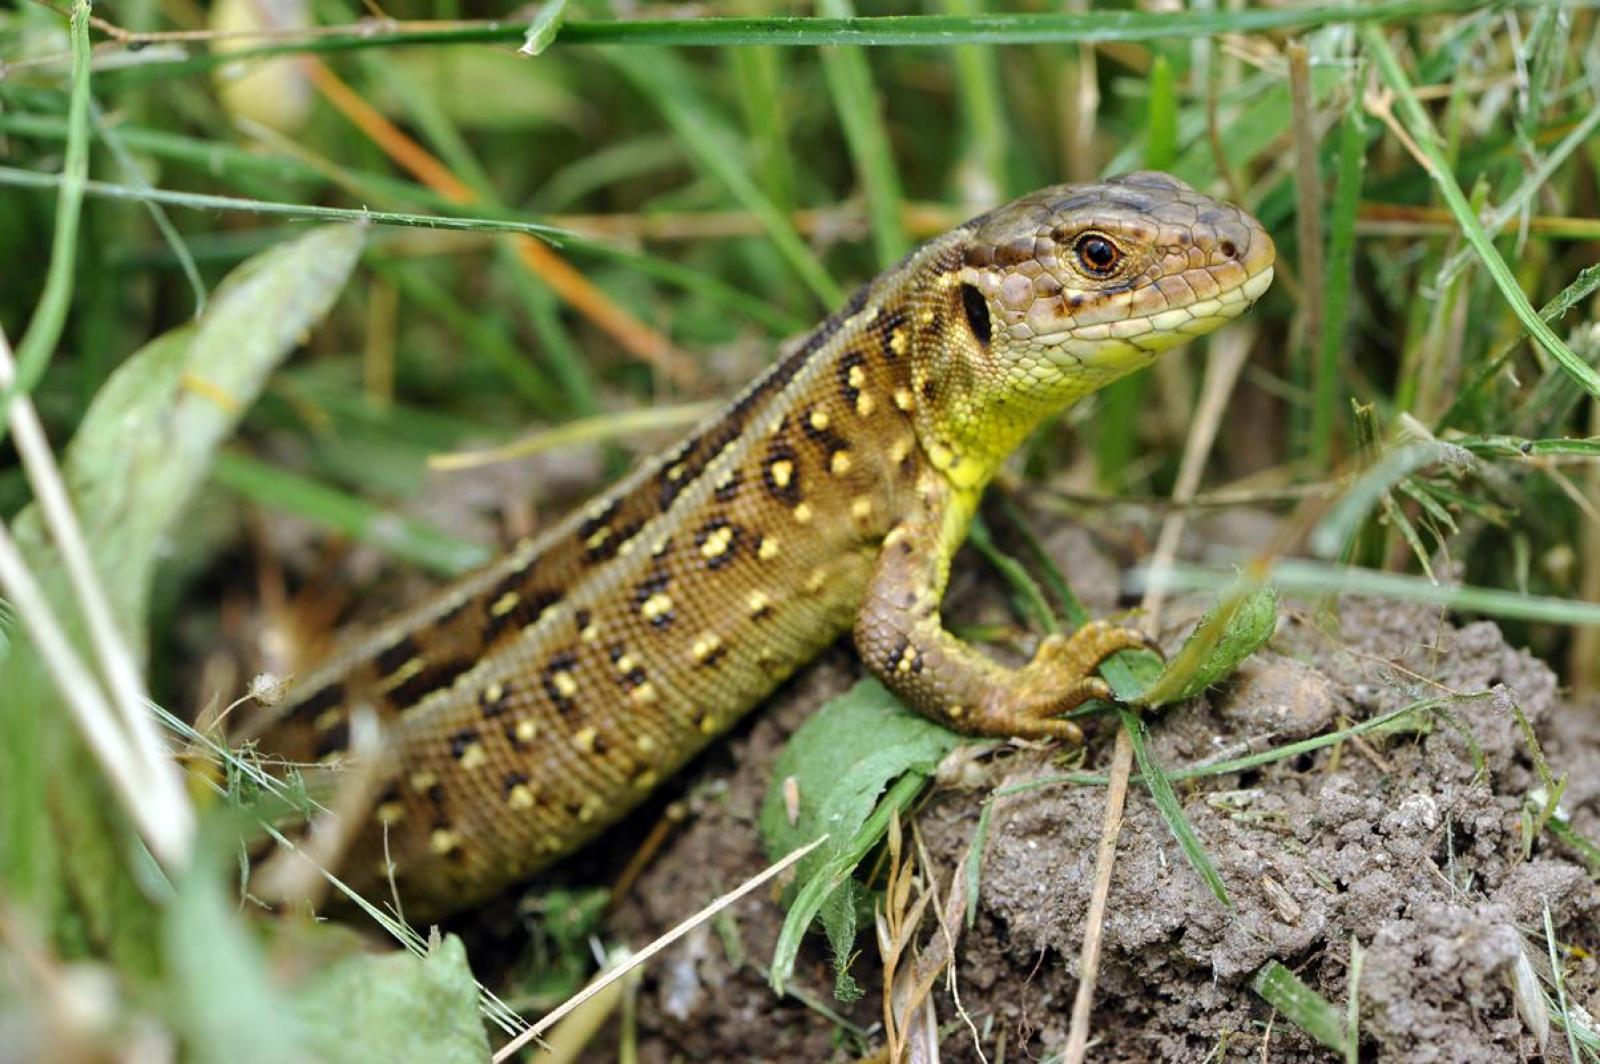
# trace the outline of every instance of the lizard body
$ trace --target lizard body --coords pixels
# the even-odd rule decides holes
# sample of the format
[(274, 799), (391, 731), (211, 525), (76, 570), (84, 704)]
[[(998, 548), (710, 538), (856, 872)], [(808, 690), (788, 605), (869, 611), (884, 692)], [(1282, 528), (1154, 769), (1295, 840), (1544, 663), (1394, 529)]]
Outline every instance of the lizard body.
[(1048, 639), (1027, 667), (1006, 670), (944, 631), (938, 611), (950, 564), (984, 488), (1011, 450), (1049, 415), (1245, 310), (1271, 283), (1274, 245), (1255, 220), (1164, 175), (1139, 172), (1098, 185), (1047, 187), (928, 242), (860, 291), (714, 418), (553, 529), (350, 645), (245, 733), (265, 755), (332, 765), (349, 758), (354, 714), (368, 713), (380, 727), (381, 790), (342, 872), (357, 890), (381, 886), (391, 872), (411, 914), (423, 917), (467, 906), (538, 870), (597, 835), (841, 634), (852, 631), (866, 665), (915, 709), (969, 734), (1078, 737), (1077, 727), (1055, 715), (1107, 690), (1091, 672), (1109, 652), (1138, 642), (1135, 632), (1093, 624), (1068, 640)]

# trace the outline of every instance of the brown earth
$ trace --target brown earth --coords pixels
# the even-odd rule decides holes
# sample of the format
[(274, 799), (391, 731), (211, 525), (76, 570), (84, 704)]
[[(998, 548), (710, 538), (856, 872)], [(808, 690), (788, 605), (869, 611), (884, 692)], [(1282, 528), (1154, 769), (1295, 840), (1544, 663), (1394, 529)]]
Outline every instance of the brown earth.
[[(1331, 621), (1285, 608), (1275, 639), (1220, 688), (1151, 722), (1152, 752), (1169, 769), (1285, 744), (1424, 699), (1486, 692), (1398, 729), (1246, 771), (1178, 785), (1186, 812), (1228, 887), (1237, 909), (1228, 912), (1196, 876), (1141, 787), (1131, 789), (1112, 884), (1090, 1054), (1091, 1061), (1332, 1060), (1336, 1057), (1289, 1024), (1249, 988), (1252, 975), (1268, 960), (1278, 960), (1343, 1009), (1353, 939), (1365, 953), (1358, 989), (1363, 1060), (1462, 1061), (1569, 1060), (1559, 1027), (1543, 1052), (1514, 1003), (1510, 973), (1519, 956), (1549, 974), (1542, 915), (1547, 905), (1559, 941), (1577, 951), (1567, 963), (1569, 995), (1591, 1015), (1600, 1010), (1600, 888), (1576, 856), (1542, 836), (1524, 854), (1523, 807), (1539, 781), (1512, 707), (1531, 720), (1556, 775), (1570, 775), (1563, 808), (1586, 838), (1600, 838), (1600, 705), (1563, 702), (1549, 668), (1508, 645), (1491, 622), (1455, 624), (1436, 608), (1346, 601)], [(1051, 785), (1000, 800), (987, 841), (975, 925), (959, 942), (956, 987), (964, 1017), (944, 984), (935, 997), (944, 1060), (1048, 1059), (1065, 1041), (1105, 796), (1102, 787)], [(881, 1046), (880, 968), (869, 936), (853, 971), (868, 995), (854, 1006), (834, 1002), (828, 953), (819, 936), (802, 951), (796, 989), (866, 1033), (864, 1038), (795, 998), (777, 999), (763, 976), (783, 915), (774, 895), (757, 892), (659, 957), (644, 974), (637, 1019), (643, 1061), (849, 1060)], [(803, 674), (721, 751), (702, 763), (686, 792), (693, 817), (654, 862), (610, 926), (635, 948), (766, 866), (754, 821), (782, 743), (816, 706), (854, 681), (859, 665), (842, 648)], [(977, 782), (935, 793), (916, 818), (938, 881), (951, 882), (991, 790), (1058, 775), (1061, 750), (1012, 747), (982, 757)], [(1097, 613), (1114, 609), (1115, 568), (1076, 530), (1051, 545)], [(993, 577), (969, 551), (950, 600), (952, 621), (1006, 621)], [(1110, 757), (1109, 729), (1092, 734), (1084, 767), (1103, 769)], [(1177, 603), (1163, 644), (1178, 644), (1198, 611)], [(592, 1060), (615, 1059), (611, 1045), (592, 1048)]]

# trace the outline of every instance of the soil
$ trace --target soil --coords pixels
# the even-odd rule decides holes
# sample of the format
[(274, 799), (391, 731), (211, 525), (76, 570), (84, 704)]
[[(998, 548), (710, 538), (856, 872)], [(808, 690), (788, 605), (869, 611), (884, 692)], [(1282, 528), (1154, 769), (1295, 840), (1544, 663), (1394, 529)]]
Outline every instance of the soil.
[[(1435, 608), (1346, 600), (1324, 615), (1285, 606), (1275, 638), (1222, 686), (1149, 722), (1153, 754), (1169, 769), (1285, 744), (1426, 699), (1473, 694), (1391, 730), (1254, 769), (1178, 785), (1186, 814), (1227, 884), (1235, 909), (1226, 909), (1195, 874), (1141, 787), (1131, 788), (1112, 881), (1089, 1059), (1096, 1061), (1330, 1061), (1338, 1058), (1281, 1017), (1250, 988), (1254, 974), (1275, 959), (1342, 1010), (1348, 996), (1352, 943), (1363, 952), (1358, 988), (1362, 1059), (1391, 1061), (1568, 1061), (1565, 1036), (1555, 1027), (1545, 1048), (1516, 1007), (1511, 975), (1520, 958), (1548, 976), (1545, 912), (1572, 956), (1564, 959), (1569, 996), (1592, 1016), (1600, 1011), (1600, 888), (1576, 856), (1544, 836), (1524, 840), (1524, 802), (1540, 782), (1514, 708), (1529, 720), (1556, 775), (1570, 779), (1561, 807), (1581, 834), (1600, 839), (1600, 704), (1563, 701), (1553, 673), (1486, 622), (1457, 623)], [(1055, 783), (998, 800), (988, 836), (974, 924), (958, 942), (955, 993), (942, 981), (935, 997), (943, 1060), (1047, 1059), (1065, 1043), (1106, 791)], [(795, 997), (776, 998), (763, 976), (783, 915), (775, 893), (757, 892), (653, 961), (643, 977), (637, 1013), (640, 1060), (849, 1060), (881, 1047), (881, 971), (869, 936), (852, 971), (868, 994), (853, 1005), (833, 1001), (830, 957), (819, 935), (802, 951), (795, 990), (866, 1033), (864, 1038)], [(695, 773), (686, 788), (690, 822), (661, 852), (611, 921), (610, 930), (635, 949), (766, 866), (754, 822), (779, 749), (816, 706), (854, 682), (860, 667), (843, 647), (803, 673)], [(937, 790), (916, 818), (937, 881), (951, 882), (991, 791), (1059, 776), (1061, 749), (1008, 746), (964, 766), (963, 786)], [(1116, 611), (1116, 567), (1082, 530), (1066, 528), (1049, 546), (1097, 615)], [(1011, 622), (993, 576), (970, 551), (959, 562), (946, 613), (952, 622)], [(1171, 651), (1198, 615), (1200, 603), (1175, 603), (1161, 641)], [(1111, 733), (1092, 731), (1082, 767), (1101, 771), (1110, 760)], [(615, 1045), (594, 1045), (592, 1060), (615, 1059)]]

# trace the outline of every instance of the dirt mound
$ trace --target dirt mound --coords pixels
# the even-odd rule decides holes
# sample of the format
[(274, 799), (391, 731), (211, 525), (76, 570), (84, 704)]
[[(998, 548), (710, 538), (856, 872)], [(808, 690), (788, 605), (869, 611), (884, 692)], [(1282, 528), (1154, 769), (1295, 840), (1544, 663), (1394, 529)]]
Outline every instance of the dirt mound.
[[(1365, 952), (1359, 990), (1363, 1047), (1385, 1061), (1501, 1061), (1539, 1058), (1534, 1031), (1515, 1009), (1510, 976), (1519, 956), (1548, 973), (1542, 922), (1547, 905), (1559, 941), (1589, 952), (1568, 976), (1573, 1001), (1597, 1011), (1600, 890), (1573, 853), (1524, 833), (1526, 798), (1540, 783), (1514, 707), (1533, 725), (1555, 772), (1572, 777), (1563, 808), (1591, 839), (1600, 824), (1600, 707), (1563, 704), (1549, 669), (1506, 643), (1492, 623), (1453, 627), (1436, 609), (1347, 602), (1333, 626), (1287, 612), (1272, 643), (1222, 687), (1151, 722), (1152, 751), (1168, 769), (1255, 752), (1428, 700), (1445, 700), (1361, 738), (1255, 768), (1178, 785), (1187, 814), (1229, 888), (1235, 909), (1225, 909), (1196, 876), (1142, 789), (1131, 791), (1112, 885), (1091, 1060), (1330, 1060), (1332, 1055), (1282, 1019), (1249, 987), (1261, 965), (1276, 959), (1341, 1008), (1346, 999), (1352, 936)], [(1102, 788), (1053, 784), (1001, 799), (989, 833), (976, 924), (960, 943), (957, 990), (972, 1026), (954, 1021), (943, 1039), (946, 1060), (978, 1059), (974, 1038), (987, 1056), (1039, 1058), (1064, 1043), (1104, 801)], [(814, 1003), (775, 999), (762, 977), (783, 915), (773, 898), (754, 896), (685, 941), (648, 972), (640, 1010), (643, 1059), (850, 1059), (879, 1040), (850, 1033), (872, 1028), (880, 1013), (874, 952), (866, 940), (855, 971), (869, 997), (849, 1007), (833, 1002), (826, 954), (819, 942), (802, 960), (796, 987)], [(854, 662), (842, 652), (808, 673), (710, 765), (690, 792), (697, 817), (655, 864), (618, 917), (618, 926), (636, 946), (763, 866), (754, 821), (776, 751), (809, 710), (851, 681)], [(990, 757), (984, 787), (938, 794), (917, 820), (943, 882), (957, 868), (990, 790), (1058, 777), (1051, 750), (1013, 750)], [(1564, 1036), (1556, 1030), (1542, 1060), (1567, 1060)], [(1090, 763), (1104, 763), (1110, 745), (1103, 734), (1091, 741)], [(940, 1021), (956, 1020), (956, 1004), (941, 990)]]

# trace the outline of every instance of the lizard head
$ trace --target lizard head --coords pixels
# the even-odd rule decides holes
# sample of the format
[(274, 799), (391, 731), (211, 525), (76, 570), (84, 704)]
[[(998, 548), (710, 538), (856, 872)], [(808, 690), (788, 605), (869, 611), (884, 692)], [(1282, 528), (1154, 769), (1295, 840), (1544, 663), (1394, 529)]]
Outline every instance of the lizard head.
[(1276, 248), (1261, 224), (1237, 207), (1209, 198), (1164, 173), (1135, 172), (1097, 184), (1047, 187), (973, 220), (958, 233), (959, 242), (938, 256), (938, 284), (925, 285), (918, 304), (922, 316), (953, 322), (920, 351), (918, 375), (933, 382), (932, 426), (955, 450), (1001, 456), (1042, 420), (1078, 399), (1155, 360), (1160, 353), (1216, 329), (1249, 308), (1271, 284)]

